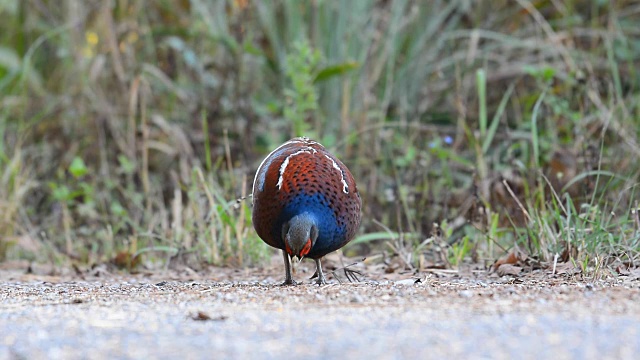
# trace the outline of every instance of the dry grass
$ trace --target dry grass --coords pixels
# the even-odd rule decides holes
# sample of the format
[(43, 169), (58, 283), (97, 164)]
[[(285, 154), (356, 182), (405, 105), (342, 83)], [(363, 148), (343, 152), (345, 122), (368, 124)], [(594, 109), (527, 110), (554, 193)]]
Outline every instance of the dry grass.
[(117, 262), (129, 267), (144, 253), (146, 263), (179, 258), (187, 262), (242, 265), (258, 262), (270, 253), (251, 230), (249, 202), (235, 203), (235, 199), (247, 194), (255, 167), (265, 152), (300, 131), (317, 138), (341, 156), (353, 171), (365, 199), (363, 233), (346, 252), (372, 252), (385, 239), (410, 267), (455, 266), (464, 261), (489, 261), (517, 244), (548, 262), (561, 255), (592, 268), (611, 263), (636, 265), (640, 248), (637, 202), (638, 167), (632, 159), (638, 155), (638, 60), (637, 25), (640, 9), (633, 1), (505, 1), (472, 3), (464, 1), (339, 1), (307, 2), (189, 1), (146, 2), (122, 1), (4, 2), (0, 12), (6, 20), (0, 31), (0, 257), (22, 257), (42, 261)]

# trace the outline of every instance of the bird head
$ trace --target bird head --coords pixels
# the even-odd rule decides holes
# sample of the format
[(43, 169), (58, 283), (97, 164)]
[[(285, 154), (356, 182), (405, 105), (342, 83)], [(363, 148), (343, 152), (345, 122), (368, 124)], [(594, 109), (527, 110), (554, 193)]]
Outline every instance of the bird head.
[(292, 257), (297, 257), (300, 259), (308, 254), (315, 244), (318, 234), (318, 228), (315, 219), (308, 214), (304, 213), (295, 216), (283, 226), (283, 234), (286, 252)]

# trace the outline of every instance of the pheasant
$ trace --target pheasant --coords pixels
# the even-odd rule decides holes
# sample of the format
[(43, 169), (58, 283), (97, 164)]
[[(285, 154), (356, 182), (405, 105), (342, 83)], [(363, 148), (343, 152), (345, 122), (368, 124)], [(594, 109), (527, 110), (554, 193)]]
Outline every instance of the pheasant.
[(361, 222), (361, 199), (354, 179), (347, 167), (319, 143), (303, 136), (291, 139), (271, 152), (261, 163), (256, 173), (253, 184), (253, 204), (252, 221), (257, 234), (268, 245), (282, 250), (285, 268), (285, 285), (295, 284), (291, 272), (290, 258), (310, 258), (315, 260), (317, 278), (317, 284), (327, 284), (321, 265), (321, 258), (327, 254), (341, 248), (352, 240)]

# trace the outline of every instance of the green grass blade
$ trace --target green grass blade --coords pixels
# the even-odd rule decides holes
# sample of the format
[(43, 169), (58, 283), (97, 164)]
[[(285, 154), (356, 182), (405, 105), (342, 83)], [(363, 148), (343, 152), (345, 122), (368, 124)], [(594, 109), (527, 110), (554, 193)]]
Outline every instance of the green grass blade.
[(479, 108), (479, 117), (480, 137), (484, 140), (487, 130), (487, 120), (486, 97), (486, 74), (483, 68), (476, 71), (476, 79), (478, 96)]
[(490, 147), (497, 130), (500, 123), (500, 119), (504, 111), (516, 84), (512, 83), (507, 90), (503, 96), (494, 116), (491, 123), (486, 135), (483, 140), (482, 150), (485, 155)]

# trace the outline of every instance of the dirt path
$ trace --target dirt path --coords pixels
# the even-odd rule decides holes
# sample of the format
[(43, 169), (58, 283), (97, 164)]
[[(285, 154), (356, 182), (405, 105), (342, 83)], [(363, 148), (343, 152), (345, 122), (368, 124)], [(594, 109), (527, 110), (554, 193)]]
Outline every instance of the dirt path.
[(414, 285), (412, 280), (370, 282), (355, 284), (305, 285), (282, 287), (274, 284), (225, 282), (208, 280), (178, 281), (142, 276), (72, 279), (4, 275), (0, 273), (0, 359), (63, 358), (67, 359), (158, 358), (218, 359), (227, 358), (354, 358), (391, 359), (414, 358), (601, 358), (632, 359), (640, 352), (640, 281), (608, 280), (591, 283), (559, 279), (537, 280), (492, 278), (482, 279), (428, 276)]

